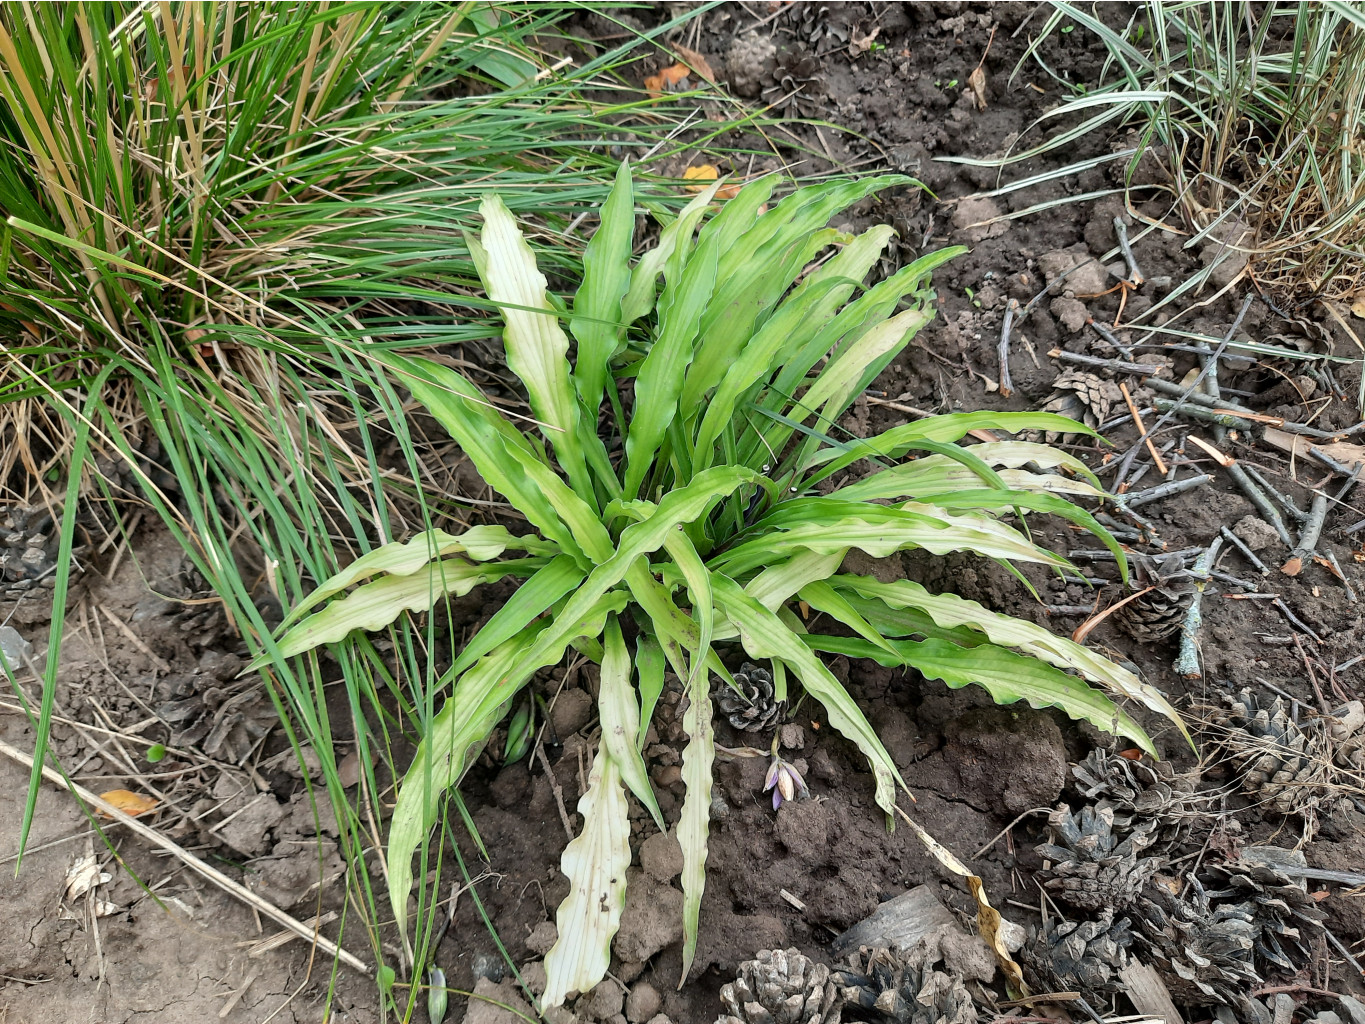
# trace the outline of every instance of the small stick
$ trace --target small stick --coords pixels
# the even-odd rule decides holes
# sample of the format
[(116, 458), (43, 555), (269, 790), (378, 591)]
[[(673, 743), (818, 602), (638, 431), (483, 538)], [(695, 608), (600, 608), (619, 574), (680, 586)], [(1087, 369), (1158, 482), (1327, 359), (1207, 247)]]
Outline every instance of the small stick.
[(1306, 561), (1311, 560), (1319, 541), (1328, 506), (1328, 498), (1325, 494), (1317, 493), (1314, 497), (1310, 512), (1301, 530), (1298, 546), (1291, 553), (1291, 558), (1280, 568), (1286, 575), (1295, 576), (1301, 571)]
[(1332, 500), (1337, 503), (1343, 503), (1349, 493), (1359, 481), (1362, 475), (1365, 474), (1365, 463), (1360, 463), (1356, 468), (1349, 478), (1339, 490)]
[(1337, 576), (1342, 582), (1347, 594), (1349, 603), (1357, 603), (1357, 596), (1353, 587), (1349, 580), (1345, 575), (1334, 552), (1329, 550), (1326, 557), (1331, 564)]
[[(1156, 433), (1181, 407), (1191, 394), (1196, 392), (1210, 368), (1207, 363), (1194, 380), (1151, 429), (1151, 433)], [(1214, 364), (1223, 355), (1246, 315), (1254, 298), (1254, 294), (1248, 294), (1233, 323), (1212, 357)], [(1139, 448), (1136, 444), (1125, 454), (1116, 478), (1116, 486), (1123, 482)]]
[(1159, 371), (1161, 367), (1150, 364), (1108, 359), (1071, 352), (1059, 348), (1048, 351), (1049, 357), (1068, 363), (1145, 376), (1151, 375)]
[(1272, 683), (1259, 676), (1252, 676), (1253, 680), (1267, 689), (1276, 694), (1293, 703), (1298, 703), (1298, 698)]
[(1113, 219), (1120, 249), (1127, 264), (1129, 272), (1128, 283), (1134, 288), (1140, 287), (1144, 283), (1145, 279), (1140, 270), (1134, 255), (1129, 241), (1125, 224), (1121, 218), (1117, 216)]
[(1351, 477), (1359, 471), (1359, 467), (1354, 469), (1340, 462), (1315, 445), (1309, 444), (1306, 448), (1307, 453), (1333, 472), (1342, 476)]
[[(1202, 601), (1205, 585), (1197, 582), (1190, 606), (1187, 610), (1181, 630), (1181, 642), (1178, 656), (1172, 668), (1179, 675), (1189, 678), (1198, 678), (1201, 674), (1198, 650), (1198, 635), (1202, 625)], [(1215, 536), (1205, 551), (1200, 555), (1192, 569), (1194, 575), (1208, 574), (1223, 543), (1222, 536)]]
[(1009, 353), (1011, 329), (1019, 306), (1017, 299), (1011, 298), (1005, 311), (998, 348), (999, 366), (999, 392), (1004, 397), (1008, 397), (1012, 394), (1013, 388), (1009, 367)]
[(1365, 659), (1365, 654), (1361, 654), (1347, 661), (1335, 666), (1334, 673), (1341, 673), (1353, 667)]
[(1140, 365), (1133, 361), (1133, 355), (1131, 347), (1123, 344), (1113, 332), (1107, 327), (1091, 317), (1086, 322), (1100, 337), (1118, 351), (1135, 366)]
[(1086, 616), (1092, 613), (1094, 610), (1093, 606), (1085, 605), (1060, 605), (1046, 604), (1042, 606), (1046, 612), (1051, 615), (1064, 616)]
[[(1206, 394), (1195, 392), (1189, 396), (1188, 401), (1204, 407), (1217, 408), (1223, 411), (1244, 416), (1257, 414), (1252, 410), (1240, 405), (1221, 398), (1215, 399)], [(1149, 377), (1143, 385), (1164, 394), (1177, 396), (1184, 392), (1178, 384), (1156, 377)]]
[(1365, 520), (1361, 520), (1355, 524), (1340, 531), (1342, 535), (1351, 535), (1365, 528)]
[(1317, 643), (1321, 644), (1321, 638), (1309, 627), (1299, 619), (1282, 599), (1277, 597), (1273, 604), (1290, 623), (1294, 627), (1310, 637)]
[[(249, 890), (158, 832), (82, 786), (66, 779), (53, 768), (42, 766), (43, 777), (76, 796), (82, 803), (123, 824), (141, 837), (172, 854), (190, 869), (260, 913), (305, 939), (325, 954), (335, 958), (365, 975), (373, 975), (373, 969), (354, 956), (282, 910)], [(0, 753), (32, 769), (34, 758), (0, 740)]]
[(1201, 474), (1195, 477), (1163, 483), (1156, 486), (1136, 493), (1124, 495), (1122, 499), (1123, 503), (1131, 507), (1141, 505), (1200, 487), (1212, 479), (1209, 474)]
[(1294, 643), (1300, 654), (1308, 674), (1310, 682), (1318, 703), (1320, 712), (1324, 715), (1331, 715), (1331, 708), (1324, 695), (1307, 653), (1304, 649), (1298, 635), (1294, 634)]
[(1154, 463), (1159, 472), (1164, 476), (1168, 470), (1159, 453), (1151, 436), (1144, 425), (1125, 382), (1119, 382), (1118, 386), (1135, 424), (1140, 432), (1140, 440), (1145, 441)]
[(1284, 493), (1275, 488), (1256, 467), (1249, 465), (1245, 467), (1249, 475), (1280, 504), (1291, 517), (1301, 524), (1307, 520), (1309, 514), (1302, 510)]
[(1226, 526), (1221, 526), (1220, 531), (1222, 536), (1232, 544), (1252, 565), (1256, 570), (1265, 575), (1270, 572), (1270, 568), (1247, 546), (1245, 542)]
[(1359, 975), (1365, 976), (1365, 968), (1348, 947), (1329, 930), (1324, 926), (1323, 930), (1330, 943), (1342, 954)]
[(1167, 417), (1178, 414), (1184, 417), (1211, 423), (1217, 426), (1246, 431), (1252, 429), (1252, 423), (1249, 419), (1197, 405), (1192, 406), (1183, 403), (1178, 399), (1172, 400), (1157, 398), (1153, 400), (1153, 407), (1167, 415), (1157, 422), (1162, 424)]
[(1225, 594), (1221, 595), (1226, 599), (1231, 600), (1276, 600), (1280, 595), (1274, 594), (1255, 592), (1257, 593)]
[(552, 790), (566, 835), (571, 843), (574, 837), (573, 829), (564, 800), (563, 791), (546, 757), (542, 743), (537, 743), (536, 751), (547, 777)]
[(1286, 547), (1292, 549), (1294, 545), (1281, 517), (1262, 492), (1256, 486), (1240, 465), (1234, 462), (1226, 467), (1233, 478), (1265, 520), (1271, 524)]

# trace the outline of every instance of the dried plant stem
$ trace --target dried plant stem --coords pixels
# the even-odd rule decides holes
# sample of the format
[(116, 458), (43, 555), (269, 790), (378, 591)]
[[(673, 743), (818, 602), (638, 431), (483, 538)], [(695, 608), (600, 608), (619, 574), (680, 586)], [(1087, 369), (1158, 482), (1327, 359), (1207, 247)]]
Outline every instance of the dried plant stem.
[[(264, 916), (311, 943), (328, 956), (332, 956), (365, 975), (373, 975), (373, 969), (356, 957), (320, 935), (315, 930), (244, 887), (153, 829), (76, 783), (69, 781), (54, 769), (43, 765), (42, 774), (47, 780), (75, 795), (82, 803), (121, 823), (141, 837), (172, 854), (190, 869)], [(31, 769), (34, 758), (0, 740), (0, 753)]]
[(1070, 352), (1060, 349), (1053, 349), (1048, 352), (1048, 356), (1061, 362), (1145, 376), (1153, 374), (1161, 370), (1160, 366), (1144, 363), (1128, 362), (1120, 360), (1108, 359)]
[[(1179, 653), (1173, 668), (1177, 674), (1189, 678), (1196, 678), (1201, 675), (1201, 670), (1198, 651), (1198, 638), (1202, 623), (1202, 598), (1206, 583), (1196, 583), (1193, 598), (1182, 625)], [(1223, 543), (1223, 538), (1219, 536), (1214, 538), (1205, 551), (1200, 555), (1191, 571), (1194, 576), (1207, 576)]]
[(1001, 396), (1008, 397), (1012, 394), (1013, 388), (1009, 367), (1010, 337), (1013, 324), (1019, 305), (1017, 299), (1011, 298), (1005, 311), (998, 348), (999, 366), (999, 388)]
[(1145, 282), (1145, 278), (1141, 272), (1132, 249), (1127, 233), (1127, 228), (1122, 218), (1116, 216), (1113, 221), (1117, 235), (1119, 247), (1127, 265), (1129, 273), (1128, 282), (1134, 288), (1139, 287)]
[(1249, 465), (1245, 467), (1247, 472), (1271, 497), (1275, 499), (1296, 522), (1303, 524), (1308, 518), (1308, 514), (1302, 510), (1285, 494), (1272, 485), (1256, 467)]
[[(1239, 404), (1222, 398), (1214, 398), (1208, 395), (1195, 392), (1187, 400), (1203, 407), (1216, 408), (1226, 412), (1255, 415), (1254, 411)], [(1184, 390), (1178, 384), (1156, 377), (1152, 377), (1143, 382), (1145, 386), (1164, 394), (1179, 396)]]

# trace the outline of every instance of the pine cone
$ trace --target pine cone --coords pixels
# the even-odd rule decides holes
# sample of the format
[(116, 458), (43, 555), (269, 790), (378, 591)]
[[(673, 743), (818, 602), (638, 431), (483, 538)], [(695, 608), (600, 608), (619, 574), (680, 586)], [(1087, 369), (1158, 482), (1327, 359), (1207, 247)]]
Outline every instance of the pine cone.
[(756, 959), (744, 962), (735, 981), (722, 986), (720, 995), (726, 1011), (717, 1020), (716, 1024), (839, 1024), (842, 999), (828, 967), (814, 962), (793, 948), (785, 950), (762, 950), (757, 953)]
[(1067, 805), (1063, 805), (1049, 814), (1048, 825), (1051, 841), (1037, 846), (1036, 852), (1054, 864), (1040, 873), (1045, 879), (1044, 885), (1066, 903), (1089, 912), (1120, 912), (1133, 903), (1145, 883), (1157, 870), (1159, 860), (1139, 856), (1154, 840), (1156, 821), (1143, 822), (1121, 841), (1113, 833), (1114, 814), (1111, 808), (1085, 807), (1077, 818)]
[(783, 710), (783, 703), (774, 701), (774, 690), (771, 672), (745, 661), (733, 675), (740, 692), (722, 683), (715, 698), (715, 703), (734, 728), (744, 731), (755, 731), (768, 729), (778, 723)]
[(826, 97), (825, 87), (820, 77), (822, 66), (819, 58), (802, 47), (791, 49), (784, 48), (777, 53), (773, 69), (768, 76), (768, 84), (761, 89), (762, 98), (782, 114), (789, 117), (811, 117), (824, 113), (823, 102)]
[(16, 597), (35, 587), (51, 587), (55, 585), (54, 575), (60, 538), (58, 525), (49, 511), (42, 507), (15, 506), (8, 507), (0, 524), (0, 591), (7, 597)]
[(975, 1005), (961, 978), (932, 969), (938, 958), (934, 947), (922, 940), (908, 950), (864, 947), (849, 957), (849, 969), (832, 972), (831, 978), (838, 986), (849, 1012), (856, 1012), (855, 1008), (874, 1012), (869, 1019), (907, 1024), (976, 1024), (978, 1017)]
[(1154, 819), (1158, 827), (1153, 833), (1153, 852), (1167, 853), (1185, 839), (1194, 820), (1203, 814), (1200, 807), (1205, 800), (1195, 795), (1200, 772), (1179, 773), (1167, 762), (1135, 761), (1097, 748), (1072, 769), (1080, 793), (1099, 807), (1112, 808), (1114, 830), (1126, 831)]
[(1177, 557), (1154, 558), (1140, 554), (1133, 557), (1136, 588), (1141, 595), (1125, 604), (1114, 613), (1116, 624), (1127, 634), (1140, 642), (1149, 643), (1164, 639), (1180, 630), (1195, 593), (1195, 582), (1190, 576), (1181, 574), (1183, 562)]
[(1325, 914), (1303, 887), (1270, 866), (1238, 862), (1206, 867), (1200, 879), (1210, 901), (1236, 901), (1235, 905), (1249, 913), (1261, 931), (1255, 940), (1255, 952), (1262, 962), (1276, 966), (1291, 975), (1312, 958), (1311, 942), (1321, 934)]
[[(1062, 373), (1053, 382), (1054, 393), (1043, 406), (1043, 411), (1056, 413), (1081, 422), (1093, 429), (1109, 418), (1110, 411), (1114, 404), (1123, 399), (1116, 384), (1087, 371), (1071, 370)], [(1063, 436), (1055, 432), (1047, 432), (1047, 439), (1050, 443)]]
[(1246, 992), (1263, 981), (1254, 966), (1254, 951), (1257, 928), (1253, 915), (1238, 907), (1213, 907), (1197, 879), (1191, 881), (1191, 899), (1179, 899), (1163, 886), (1150, 886), (1148, 897), (1135, 904), (1132, 914), (1143, 953), (1160, 973), (1172, 997), (1178, 1004), (1205, 1005), (1211, 1001), (1243, 1010), (1247, 1001)]
[(1246, 992), (1263, 982), (1275, 967), (1291, 976), (1311, 960), (1311, 943), (1321, 934), (1323, 915), (1306, 891), (1273, 868), (1236, 862), (1207, 868), (1199, 877), (1190, 878), (1190, 896), (1182, 900), (1158, 885), (1133, 909), (1142, 943), (1155, 959), (1176, 1002), (1199, 1004), (1211, 999), (1248, 1013)]
[(770, 84), (770, 68), (777, 49), (771, 38), (754, 32), (735, 37), (726, 55), (726, 69), (728, 82), (734, 94), (748, 98), (757, 98), (765, 84)]
[(1348, 704), (1335, 719), (1311, 718), (1302, 726), (1294, 722), (1279, 697), (1263, 708), (1250, 689), (1229, 698), (1229, 708), (1215, 710), (1211, 723), (1223, 731), (1218, 743), (1243, 773), (1242, 789), (1266, 806), (1282, 814), (1302, 816), (1309, 834), (1315, 831), (1318, 812), (1330, 812), (1342, 799), (1342, 791), (1335, 783), (1342, 770), (1353, 771), (1351, 762), (1358, 752), (1354, 742), (1360, 731), (1341, 740), (1333, 737), (1332, 724), (1356, 718)]
[(1053, 918), (1020, 954), (1027, 981), (1038, 991), (1051, 992), (1078, 989), (1089, 1002), (1102, 1002), (1102, 996), (1124, 990), (1118, 974), (1127, 964), (1129, 947), (1133, 940), (1129, 918), (1123, 917), (1116, 922), (1107, 914), (1098, 921), (1063, 922)]

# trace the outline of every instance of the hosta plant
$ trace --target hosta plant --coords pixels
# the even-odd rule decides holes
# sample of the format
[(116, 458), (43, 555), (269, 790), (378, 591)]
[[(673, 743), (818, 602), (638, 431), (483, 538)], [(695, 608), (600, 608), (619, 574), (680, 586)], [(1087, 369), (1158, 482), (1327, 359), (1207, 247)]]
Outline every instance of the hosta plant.
[(998, 702), (1051, 706), (1152, 749), (1148, 735), (1111, 698), (1134, 699), (1178, 721), (1170, 705), (1128, 671), (1042, 628), (906, 580), (890, 583), (839, 571), (851, 548), (879, 558), (915, 548), (1062, 567), (1067, 563), (1010, 522), (1033, 512), (1058, 514), (1094, 533), (1123, 560), (1115, 541), (1070, 497), (1102, 498), (1092, 474), (1072, 455), (1022, 440), (959, 445), (976, 428), (1078, 431), (1076, 422), (1043, 413), (972, 413), (923, 418), (866, 439), (840, 440), (839, 417), (933, 315), (930, 272), (961, 249), (929, 255), (868, 288), (862, 283), (893, 234), (886, 226), (851, 235), (824, 226), (834, 214), (884, 188), (917, 184), (895, 175), (800, 188), (769, 208), (774, 177), (753, 181), (717, 209), (713, 184), (662, 229), (656, 246), (633, 258), (636, 213), (631, 173), (623, 166), (585, 255), (581, 286), (567, 310), (556, 304), (516, 223), (496, 195), (483, 200), (482, 232), (467, 240), (490, 300), (500, 310), (507, 363), (526, 388), (531, 416), (508, 416), (462, 373), (433, 361), (390, 355), (388, 365), (532, 529), (521, 535), (487, 524), (453, 534), (437, 530), (377, 549), (322, 586), (290, 614), (275, 655), (291, 656), (504, 577), (523, 581), (513, 595), (468, 642), (441, 679), (444, 703), (431, 719), (398, 794), (388, 840), (388, 887), (398, 926), (406, 930), (414, 854), (437, 821), (444, 791), (456, 784), (536, 670), (561, 662), (570, 646), (599, 663), (601, 739), (578, 809), (584, 824), (561, 858), (572, 889), (557, 911), (558, 942), (546, 958), (545, 1007), (602, 979), (624, 903), (629, 833), (627, 788), (664, 826), (640, 750), (668, 667), (686, 684), (685, 797), (676, 830), (684, 855), (684, 977), (694, 953), (706, 858), (713, 752), (711, 677), (729, 680), (722, 651), (770, 662), (779, 701), (799, 684), (871, 764), (877, 802), (890, 816), (901, 780), (891, 758), (855, 702), (821, 661), (824, 651), (870, 657), (952, 685), (981, 684)]

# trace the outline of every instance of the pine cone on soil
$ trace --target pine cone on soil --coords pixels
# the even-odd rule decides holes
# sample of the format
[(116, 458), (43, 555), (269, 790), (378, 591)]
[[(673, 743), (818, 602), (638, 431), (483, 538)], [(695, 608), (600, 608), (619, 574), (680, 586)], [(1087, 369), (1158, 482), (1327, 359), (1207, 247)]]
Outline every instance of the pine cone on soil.
[(824, 112), (825, 88), (820, 75), (822, 68), (820, 60), (816, 55), (799, 46), (793, 49), (783, 48), (776, 55), (773, 67), (761, 92), (762, 98), (785, 117), (814, 117)]
[(1142, 643), (1151, 643), (1164, 639), (1180, 630), (1195, 593), (1195, 582), (1190, 576), (1180, 574), (1184, 564), (1178, 556), (1152, 557), (1139, 554), (1132, 558), (1135, 571), (1135, 587), (1141, 595), (1119, 608), (1114, 614), (1116, 624), (1127, 634)]
[(1072, 769), (1080, 793), (1099, 807), (1110, 807), (1113, 812), (1113, 828), (1126, 831), (1145, 821), (1155, 820), (1157, 827), (1153, 834), (1152, 852), (1166, 853), (1184, 841), (1194, 821), (1202, 815), (1201, 804), (1205, 801), (1195, 794), (1200, 772), (1179, 773), (1167, 762), (1134, 761), (1111, 752), (1096, 748)]
[(1030, 986), (1041, 992), (1079, 990), (1089, 1002), (1099, 1003), (1104, 995), (1124, 990), (1118, 973), (1128, 964), (1128, 949), (1134, 940), (1128, 917), (1115, 921), (1108, 914), (1097, 921), (1065, 922), (1052, 918), (1021, 952), (1020, 961)]
[(47, 508), (14, 505), (5, 509), (0, 524), (0, 592), (6, 597), (16, 597), (33, 588), (53, 585), (60, 537), (58, 525)]
[(961, 978), (932, 968), (938, 957), (932, 946), (922, 940), (908, 950), (864, 947), (849, 957), (849, 969), (833, 971), (831, 978), (840, 988), (846, 1015), (858, 1015), (874, 1021), (892, 1021), (898, 1024), (976, 1024), (978, 1015), (974, 1002)]
[[(1085, 371), (1071, 370), (1062, 373), (1053, 382), (1053, 394), (1043, 406), (1043, 411), (1056, 413), (1081, 422), (1093, 429), (1109, 418), (1112, 407), (1123, 399), (1116, 383)], [(1049, 444), (1063, 435), (1049, 431), (1046, 436)]]
[(1150, 953), (1176, 1001), (1198, 1006), (1211, 1000), (1246, 1012), (1248, 992), (1276, 969), (1291, 976), (1311, 959), (1311, 945), (1321, 933), (1323, 915), (1306, 891), (1272, 868), (1238, 862), (1206, 869), (1200, 877), (1191, 878), (1189, 898), (1178, 898), (1162, 886), (1153, 886), (1133, 910), (1142, 945)]
[(783, 711), (783, 704), (774, 700), (774, 688), (771, 673), (766, 669), (746, 662), (732, 675), (741, 692), (737, 693), (734, 689), (722, 683), (715, 698), (715, 703), (734, 728), (744, 731), (754, 731), (765, 730), (777, 724)]
[(744, 962), (735, 981), (722, 986), (720, 994), (725, 1010), (715, 1024), (839, 1024), (842, 999), (828, 966), (814, 962), (793, 948), (785, 950), (763, 950), (758, 952), (756, 959)]
[(1118, 913), (1130, 906), (1159, 866), (1159, 859), (1139, 856), (1153, 841), (1158, 822), (1151, 820), (1141, 823), (1120, 841), (1113, 831), (1114, 813), (1111, 808), (1084, 807), (1079, 816), (1072, 814), (1068, 806), (1062, 805), (1049, 814), (1048, 825), (1051, 841), (1036, 846), (1037, 854), (1054, 863), (1041, 872), (1045, 887), (1060, 899), (1074, 907), (1091, 912)]
[[(1280, 697), (1263, 707), (1251, 690), (1244, 690), (1235, 697), (1229, 697), (1229, 707), (1214, 710), (1211, 723), (1220, 730), (1219, 745), (1243, 773), (1242, 788), (1264, 805), (1284, 815), (1301, 815), (1309, 834), (1315, 831), (1318, 813), (1329, 813), (1343, 800), (1346, 791), (1338, 782), (1347, 781), (1358, 788), (1360, 767), (1355, 761), (1361, 755), (1364, 715), (1356, 700), (1337, 710), (1335, 716), (1314, 718), (1296, 725)], [(1344, 772), (1355, 778), (1340, 779)]]

